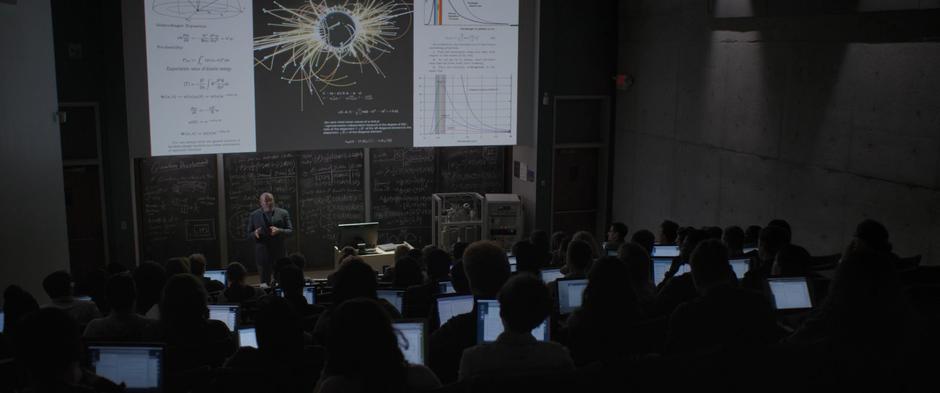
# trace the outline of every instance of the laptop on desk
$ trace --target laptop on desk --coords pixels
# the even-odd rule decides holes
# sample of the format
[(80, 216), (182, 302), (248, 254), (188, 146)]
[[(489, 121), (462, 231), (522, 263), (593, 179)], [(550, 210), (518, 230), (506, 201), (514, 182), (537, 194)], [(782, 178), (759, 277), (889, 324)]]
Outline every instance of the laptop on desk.
[(118, 384), (125, 384), (127, 392), (138, 393), (154, 393), (163, 392), (164, 388), (165, 358), (165, 348), (163, 344), (149, 343), (90, 343), (87, 347), (87, 357), (91, 371)]

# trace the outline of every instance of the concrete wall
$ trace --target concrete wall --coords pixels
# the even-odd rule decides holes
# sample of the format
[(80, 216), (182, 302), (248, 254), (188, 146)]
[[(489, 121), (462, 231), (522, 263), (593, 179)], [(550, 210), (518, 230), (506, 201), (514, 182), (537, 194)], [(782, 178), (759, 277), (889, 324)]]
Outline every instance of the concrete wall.
[(44, 303), (47, 299), (41, 288), (41, 280), (52, 271), (69, 268), (69, 258), (59, 128), (53, 116), (57, 108), (51, 15), (49, 0), (18, 1), (15, 5), (0, 3), (0, 47), (6, 55), (0, 57), (0, 160), (0, 202), (5, 212), (5, 224), (0, 226), (0, 290), (11, 284), (21, 285)]
[(896, 250), (902, 256), (922, 254), (927, 263), (940, 264), (940, 210), (940, 45), (936, 42), (936, 11), (827, 14), (792, 8), (789, 15), (736, 18), (713, 18), (705, 0), (653, 0), (621, 2), (618, 71), (634, 76), (636, 84), (617, 95), (613, 219), (630, 223), (631, 229), (654, 228), (666, 217), (685, 225), (763, 225), (772, 218), (786, 218), (794, 228), (794, 240), (815, 255), (838, 252), (850, 239), (856, 223), (870, 217), (887, 224)]

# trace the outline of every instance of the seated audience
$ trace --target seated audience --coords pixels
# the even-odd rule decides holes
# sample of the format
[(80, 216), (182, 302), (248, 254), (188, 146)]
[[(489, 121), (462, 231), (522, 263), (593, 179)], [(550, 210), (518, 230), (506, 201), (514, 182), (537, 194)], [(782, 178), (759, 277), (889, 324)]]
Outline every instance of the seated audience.
[(403, 298), (403, 305), (404, 309), (402, 313), (406, 318), (428, 318), (434, 296), (440, 293), (439, 281), (450, 281), (451, 257), (446, 251), (436, 248), (428, 251), (425, 256), (425, 265), (427, 266), (428, 278), (424, 283), (408, 287)]
[(3, 325), (3, 330), (0, 334), (0, 360), (13, 357), (13, 342), (11, 338), (15, 333), (18, 322), (21, 318), (29, 313), (39, 309), (38, 303), (32, 295), (17, 285), (10, 285), (3, 291), (3, 319), (0, 321)]
[(852, 239), (857, 243), (861, 243), (878, 252), (887, 253), (891, 253), (893, 248), (889, 240), (889, 234), (887, 228), (878, 221), (867, 219), (857, 225)]
[(225, 285), (221, 282), (205, 277), (204, 276), (207, 266), (207, 262), (205, 256), (202, 254), (197, 253), (189, 256), (190, 268), (192, 274), (201, 279), (208, 292), (212, 293), (221, 291), (225, 289)]
[(233, 262), (228, 264), (225, 275), (226, 275), (227, 287), (218, 297), (218, 303), (242, 303), (252, 300), (256, 300), (265, 294), (263, 290), (246, 284), (247, 269), (241, 263)]
[(684, 236), (680, 245), (680, 255), (674, 259), (670, 268), (666, 273), (664, 280), (659, 284), (655, 304), (652, 309), (655, 316), (668, 316), (681, 304), (691, 300), (698, 296), (691, 274), (685, 273), (677, 275), (680, 267), (689, 263), (691, 255), (695, 249), (705, 238), (705, 232), (691, 227), (684, 230)]
[(789, 243), (787, 230), (783, 227), (779, 225), (769, 225), (762, 229), (760, 233), (756, 258), (752, 258), (750, 267), (741, 282), (742, 286), (749, 289), (757, 291), (764, 291), (766, 287), (766, 278), (771, 274), (773, 266), (777, 253), (785, 246)]
[(745, 233), (744, 247), (749, 248), (757, 248), (759, 240), (759, 236), (762, 229), (763, 228), (757, 225), (751, 225), (746, 228)]
[(670, 220), (664, 220), (660, 225), (660, 231), (659, 236), (657, 240), (658, 244), (667, 245), (677, 244), (678, 238), (679, 225), (677, 223)]
[[(568, 319), (568, 346), (575, 364), (580, 366), (597, 361), (613, 361), (638, 352), (638, 341), (644, 338), (629, 334), (630, 328), (643, 320), (644, 316), (637, 298), (632, 288), (623, 285), (623, 281), (635, 282), (629, 263), (613, 257), (606, 257), (598, 260), (591, 269), (588, 278), (588, 285), (584, 290), (581, 308), (575, 311)], [(634, 263), (638, 258), (633, 255), (638, 252), (645, 256), (645, 251), (636, 244), (629, 243), (621, 246), (620, 251), (630, 255), (626, 258)]]
[(399, 311), (390, 303), (383, 299), (378, 299), (376, 290), (378, 285), (375, 273), (372, 268), (358, 257), (351, 257), (335, 272), (332, 296), (332, 305), (318, 317), (314, 332), (314, 338), (320, 343), (327, 343), (327, 331), (333, 310), (345, 301), (350, 299), (362, 297), (377, 301), (394, 320), (401, 317)]
[[(473, 311), (453, 317), (431, 335), (429, 339), (429, 366), (444, 384), (456, 381), (461, 357), (464, 350), (475, 345), (477, 338), (476, 312), (475, 307)], [(502, 248), (494, 243), (486, 241), (473, 242), (466, 250), (462, 262), (468, 279), (471, 292), (475, 299), (495, 299), (500, 289), (510, 275), (510, 269), (506, 255)]]
[(168, 259), (165, 263), (164, 267), (166, 271), (166, 275), (167, 279), (177, 274), (191, 273), (190, 260), (186, 257), (176, 257)]
[(537, 250), (535, 245), (530, 240), (521, 240), (512, 245), (511, 251), (516, 261), (516, 272), (527, 272), (537, 274), (542, 267), (543, 263), (541, 259), (544, 255), (540, 256), (540, 254)]
[(775, 276), (794, 277), (806, 277), (812, 274), (810, 267), (811, 263), (811, 257), (809, 253), (805, 248), (791, 244), (786, 244), (777, 253), (771, 271), (771, 275)]
[(653, 253), (653, 248), (655, 244), (655, 235), (651, 231), (643, 229), (634, 233), (631, 239), (631, 242), (639, 245), (646, 250), (647, 254), (650, 255)]
[(106, 297), (112, 308), (107, 317), (91, 320), (86, 327), (83, 335), (85, 339), (116, 341), (139, 341), (146, 327), (154, 321), (141, 316), (135, 312), (136, 287), (133, 279), (127, 272), (112, 276), (108, 281), (106, 287)]
[(528, 240), (531, 242), (534, 247), (534, 252), (539, 268), (543, 267), (549, 264), (551, 260), (552, 246), (551, 239), (547, 231), (537, 229), (531, 233)]
[[(531, 334), (532, 330), (540, 325), (548, 316), (552, 307), (552, 299), (544, 283), (534, 275), (523, 274), (511, 277), (499, 292), (500, 316), (504, 329), (495, 342), (478, 345), (465, 350), (460, 361), (458, 380), (464, 380), (479, 376), (534, 376), (574, 370), (574, 364), (566, 348), (556, 342), (540, 342)], [(614, 263), (620, 262), (613, 258)]]
[(424, 391), (438, 388), (441, 384), (437, 377), (425, 366), (409, 364), (405, 359), (399, 347), (399, 337), (392, 325), (392, 321), (382, 306), (372, 299), (364, 298), (356, 298), (344, 302), (334, 309), (329, 325), (327, 347), (327, 359), (323, 375), (316, 392), (321, 393), (344, 392), (393, 392)]
[(456, 293), (461, 294), (470, 294), (471, 292), (468, 279), (464, 267), (463, 259), (462, 259), (455, 262), (451, 269), (451, 279)]
[(98, 268), (87, 272), (74, 282), (73, 291), (73, 296), (86, 296), (91, 298), (102, 315), (107, 314), (110, 310), (110, 306), (107, 301), (105, 294), (105, 288), (109, 275), (105, 269)]
[(704, 231), (707, 239), (713, 239), (722, 240), (723, 232), (722, 228), (715, 226), (707, 226), (701, 229)]
[(629, 282), (639, 304), (649, 307), (655, 298), (656, 290), (652, 280), (651, 270), (651, 261), (646, 249), (635, 243), (626, 243), (619, 248), (618, 253), (618, 257), (625, 266), (628, 273), (620, 279)]
[(624, 244), (626, 240), (625, 240), (628, 233), (628, 226), (621, 222), (613, 222), (608, 229), (606, 240), (604, 244), (604, 250), (611, 250), (615, 251), (619, 249), (620, 245)]
[(591, 247), (592, 253), (592, 259), (598, 258), (601, 254), (600, 246), (593, 234), (587, 231), (578, 231), (573, 235), (571, 240), (572, 242), (578, 240), (582, 241), (586, 243)]
[(744, 256), (743, 250), (745, 241), (745, 234), (742, 228), (738, 226), (729, 226), (724, 231), (723, 240), (729, 251), (729, 257), (734, 258)]
[(305, 284), (303, 273), (294, 264), (281, 268), (279, 275), (279, 282), (280, 288), (283, 292), (283, 298), (293, 309), (300, 317), (308, 317), (322, 312), (322, 307), (309, 304), (304, 296), (303, 291)]
[(83, 326), (93, 319), (101, 316), (98, 308), (94, 302), (90, 301), (76, 299), (73, 295), (72, 290), (72, 282), (71, 275), (65, 271), (57, 271), (46, 276), (42, 283), (43, 288), (48, 296), (51, 300), (51, 302), (42, 306), (44, 308), (57, 308), (64, 311)]
[(695, 288), (702, 296), (676, 307), (670, 318), (666, 344), (666, 353), (689, 353), (717, 349), (740, 350), (755, 350), (776, 342), (781, 336), (781, 331), (777, 328), (774, 311), (769, 301), (761, 294), (738, 287), (737, 279), (730, 265), (727, 248), (718, 240), (710, 239), (699, 244), (691, 256), (691, 273)]
[(392, 282), (393, 287), (403, 289), (415, 285), (421, 284), (424, 280), (423, 274), (420, 267), (419, 261), (409, 255), (398, 259), (395, 261), (394, 278)]
[(587, 273), (594, 258), (593, 255), (594, 250), (590, 244), (581, 240), (572, 240), (568, 246), (565, 265), (566, 269), (565, 278), (587, 278)]
[(567, 246), (570, 241), (570, 237), (565, 231), (557, 231), (552, 234), (551, 241), (551, 247), (552, 259), (550, 265), (553, 266), (560, 266), (564, 265), (565, 255), (566, 257)]
[[(165, 269), (160, 265), (152, 261), (144, 261), (133, 271), (133, 276), (137, 290), (136, 312), (141, 315), (148, 314), (150, 309), (159, 310), (154, 306), (158, 305), (166, 280)], [(158, 315), (158, 310), (153, 313)]]
[(767, 223), (767, 227), (774, 226), (784, 229), (785, 233), (785, 243), (788, 244), (792, 242), (792, 230), (790, 225), (787, 221), (780, 219), (774, 219)]

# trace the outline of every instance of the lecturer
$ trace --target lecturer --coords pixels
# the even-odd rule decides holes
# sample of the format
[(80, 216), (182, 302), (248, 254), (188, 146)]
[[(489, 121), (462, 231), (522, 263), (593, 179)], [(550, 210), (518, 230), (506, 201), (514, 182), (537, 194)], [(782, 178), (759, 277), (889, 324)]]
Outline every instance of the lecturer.
[(286, 256), (286, 251), (284, 239), (292, 234), (292, 226), (289, 214), (287, 210), (275, 207), (274, 197), (271, 193), (265, 192), (259, 198), (260, 208), (252, 212), (249, 216), (247, 226), (247, 238), (255, 241), (255, 261), (260, 274), (261, 283), (271, 285), (271, 274), (274, 263), (280, 258)]

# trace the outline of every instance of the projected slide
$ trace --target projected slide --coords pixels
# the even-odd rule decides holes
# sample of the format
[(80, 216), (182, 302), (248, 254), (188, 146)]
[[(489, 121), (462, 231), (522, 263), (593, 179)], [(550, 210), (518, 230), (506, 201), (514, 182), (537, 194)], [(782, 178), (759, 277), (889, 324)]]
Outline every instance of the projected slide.
[(258, 124), (260, 128), (277, 130), (281, 136), (300, 142), (315, 142), (319, 148), (337, 148), (351, 145), (384, 146), (408, 146), (411, 141), (411, 108), (407, 98), (412, 88), (411, 56), (412, 5), (399, 0), (336, 1), (284, 0), (256, 4), (254, 49)]
[(415, 3), (413, 112), (414, 146), (497, 145), (515, 144), (517, 132), (516, 124), (516, 106), (518, 99), (518, 31), (519, 9), (518, 1), (494, 0), (419, 0)]
[(148, 96), (150, 111), (150, 142), (152, 155), (199, 154), (230, 152), (251, 152), (256, 150), (252, 42), (251, 0), (148, 0), (145, 9)]

